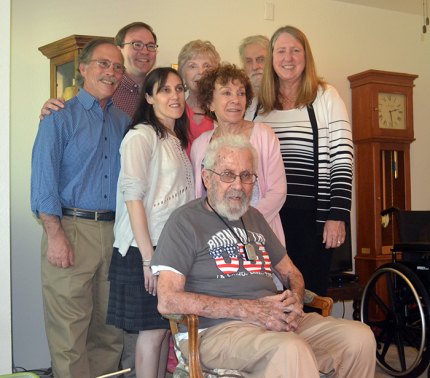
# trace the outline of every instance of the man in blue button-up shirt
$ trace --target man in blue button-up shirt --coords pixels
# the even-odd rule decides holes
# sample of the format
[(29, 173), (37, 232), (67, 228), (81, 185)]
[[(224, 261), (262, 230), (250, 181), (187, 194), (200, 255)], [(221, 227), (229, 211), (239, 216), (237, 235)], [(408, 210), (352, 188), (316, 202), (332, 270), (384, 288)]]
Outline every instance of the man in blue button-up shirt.
[(79, 61), (79, 71), (84, 84), (78, 95), (66, 103), (64, 108), (41, 121), (33, 149), (31, 188), (31, 209), (43, 223), (42, 254), (42, 278), (45, 313), (45, 324), (55, 377), (93, 377), (117, 370), (122, 348), (122, 332), (105, 324), (109, 287), (107, 278), (112, 250), (116, 187), (119, 170), (119, 145), (130, 121), (128, 116), (113, 105), (111, 98), (124, 74), (123, 58), (118, 48), (111, 42), (104, 40), (94, 40), (83, 49)]

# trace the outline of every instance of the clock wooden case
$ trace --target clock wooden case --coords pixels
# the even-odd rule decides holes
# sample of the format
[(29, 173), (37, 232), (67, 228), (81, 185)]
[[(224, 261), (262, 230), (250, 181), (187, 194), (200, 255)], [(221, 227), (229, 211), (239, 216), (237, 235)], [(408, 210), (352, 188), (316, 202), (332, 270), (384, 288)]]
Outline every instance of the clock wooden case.
[[(101, 37), (85, 35), (71, 35), (71, 36), (61, 39), (40, 47), (39, 48), (43, 55), (50, 59), (50, 98), (57, 98), (62, 97), (68, 93), (77, 93), (76, 78), (77, 74), (79, 54), (86, 43), (96, 38), (107, 38), (105, 37)], [(109, 37), (109, 38), (113, 43), (113, 38)]]
[(397, 226), (394, 219), (381, 219), (381, 210), (394, 206), (403, 209), (410, 209), (411, 204), (410, 183), (410, 145), (414, 139), (413, 116), (413, 92), (414, 80), (419, 76), (409, 74), (375, 70), (368, 70), (348, 77), (352, 92), (352, 124), (355, 160), (356, 205), (357, 213), (357, 239), (356, 272), (361, 283), (365, 284), (374, 270), (391, 259), (391, 247), (398, 239)]
[(348, 77), (352, 88), (353, 130), (354, 142), (379, 139), (392, 141), (396, 140), (412, 142), (414, 138), (413, 123), (413, 82), (417, 77), (417, 75), (374, 70), (368, 70)]

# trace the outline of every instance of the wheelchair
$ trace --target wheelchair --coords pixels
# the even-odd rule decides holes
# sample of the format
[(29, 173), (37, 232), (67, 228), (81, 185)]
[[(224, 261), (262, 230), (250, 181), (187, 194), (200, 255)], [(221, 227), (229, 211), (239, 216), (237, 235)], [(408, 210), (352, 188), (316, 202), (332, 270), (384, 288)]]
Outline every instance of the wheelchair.
[[(430, 363), (430, 211), (408, 211), (391, 208), (381, 212), (383, 219), (389, 217), (398, 224), (398, 243), (394, 243), (392, 250), (392, 262), (380, 266), (373, 274), (364, 288), (361, 301), (361, 321), (370, 326), (374, 333), (377, 344), (377, 364), (388, 374), (395, 377), (417, 377), (424, 372)], [(430, 378), (430, 367), (427, 375)]]

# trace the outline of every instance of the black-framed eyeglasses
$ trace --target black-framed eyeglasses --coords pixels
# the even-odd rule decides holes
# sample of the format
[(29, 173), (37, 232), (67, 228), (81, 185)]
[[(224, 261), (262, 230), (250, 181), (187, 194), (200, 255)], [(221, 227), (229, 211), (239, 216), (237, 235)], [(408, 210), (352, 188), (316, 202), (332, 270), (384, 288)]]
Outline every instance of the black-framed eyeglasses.
[(90, 62), (96, 62), (99, 67), (103, 69), (108, 69), (112, 66), (113, 66), (113, 70), (117, 73), (124, 73), (126, 69), (124, 65), (119, 63), (113, 63), (109, 60), (105, 59), (95, 59), (87, 61)]
[(128, 45), (128, 44), (132, 45), (133, 49), (137, 51), (142, 51), (145, 46), (149, 52), (156, 52), (158, 47), (158, 45), (154, 43), (150, 42), (151, 43), (145, 43), (141, 41), (133, 41), (131, 42), (123, 43), (122, 46)]
[(205, 169), (207, 170), (219, 176), (220, 176), (220, 180), (225, 183), (232, 183), (237, 179), (235, 178), (239, 177), (242, 184), (251, 184), (255, 183), (258, 177), (256, 174), (252, 173), (246, 171), (239, 174), (238, 175), (230, 171), (226, 171), (219, 173), (211, 169)]

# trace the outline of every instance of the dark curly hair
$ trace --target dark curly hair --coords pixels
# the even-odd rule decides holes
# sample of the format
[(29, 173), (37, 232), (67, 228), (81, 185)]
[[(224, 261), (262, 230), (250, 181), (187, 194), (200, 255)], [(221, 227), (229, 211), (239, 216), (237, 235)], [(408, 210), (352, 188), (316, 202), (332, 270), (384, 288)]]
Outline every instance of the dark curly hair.
[(253, 98), (253, 92), (251, 83), (245, 71), (236, 67), (236, 65), (227, 63), (224, 63), (216, 68), (207, 71), (201, 79), (197, 82), (198, 93), (197, 97), (203, 111), (212, 119), (216, 120), (216, 115), (210, 111), (210, 106), (212, 102), (216, 83), (223, 85), (231, 82), (239, 81), (245, 87), (246, 97), (246, 110), (250, 105)]

